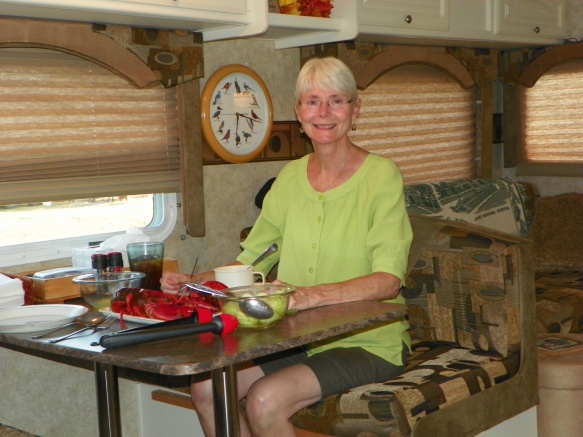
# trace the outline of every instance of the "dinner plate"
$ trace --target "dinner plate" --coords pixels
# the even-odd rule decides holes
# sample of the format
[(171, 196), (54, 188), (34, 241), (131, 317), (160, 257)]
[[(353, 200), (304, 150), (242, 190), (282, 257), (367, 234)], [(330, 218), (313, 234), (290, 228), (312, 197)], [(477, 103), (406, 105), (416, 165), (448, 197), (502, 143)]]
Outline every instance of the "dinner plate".
[[(123, 318), (124, 321), (137, 323), (144, 324), (153, 324), (163, 322), (163, 320), (150, 318), (146, 318), (137, 316), (131, 316), (124, 313)], [(109, 309), (100, 309), (99, 311), (104, 314), (108, 316), (113, 316), (119, 318), (121, 314), (114, 312)]]
[(88, 311), (86, 307), (78, 305), (45, 304), (47, 305), (37, 305), (23, 306), (16, 308), (0, 310), (0, 332), (9, 333), (29, 332), (38, 331), (54, 328), (67, 324)]

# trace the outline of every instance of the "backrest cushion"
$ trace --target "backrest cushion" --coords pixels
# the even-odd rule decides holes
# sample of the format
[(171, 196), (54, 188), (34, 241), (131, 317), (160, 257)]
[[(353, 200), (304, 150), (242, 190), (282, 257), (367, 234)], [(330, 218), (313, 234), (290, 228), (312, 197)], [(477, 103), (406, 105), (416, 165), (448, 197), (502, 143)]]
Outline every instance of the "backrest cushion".
[(437, 341), (455, 344), (468, 349), (496, 351), (505, 356), (520, 349), (520, 327), (519, 323), (521, 276), (520, 238), (463, 223), (455, 223), (424, 217), (410, 216), (414, 232), (414, 239), (410, 257), (410, 270), (402, 292), (408, 306), (409, 322), (411, 326), (411, 337), (415, 340)]
[(524, 193), (514, 181), (504, 178), (496, 179), (477, 179), (448, 182), (429, 183), (405, 187), (404, 191), (406, 206), (409, 214), (422, 215), (451, 220), (466, 222), (494, 229), (503, 232), (524, 237), (528, 235), (528, 227), (523, 200)]
[(581, 271), (583, 267), (583, 193), (565, 193), (557, 195), (539, 198), (536, 203), (534, 218), (529, 236), (534, 242), (535, 270), (538, 275), (554, 272)]

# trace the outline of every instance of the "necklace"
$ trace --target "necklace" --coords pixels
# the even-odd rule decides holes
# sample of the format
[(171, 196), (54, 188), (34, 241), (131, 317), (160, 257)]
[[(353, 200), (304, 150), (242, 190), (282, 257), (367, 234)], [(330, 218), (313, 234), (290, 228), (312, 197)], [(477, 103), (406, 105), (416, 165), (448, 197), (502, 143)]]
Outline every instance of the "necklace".
[[(334, 175), (328, 182), (324, 184), (324, 191), (326, 192), (332, 189), (333, 184), (345, 165), (346, 162), (348, 157), (349, 153), (347, 153), (342, 163)], [(316, 158), (315, 155), (314, 158)]]
[(344, 166), (346, 162), (346, 158), (342, 163), (337, 171), (334, 175), (332, 179), (326, 184), (325, 189), (326, 192), (330, 190), (332, 187), (332, 185), (341, 171)]

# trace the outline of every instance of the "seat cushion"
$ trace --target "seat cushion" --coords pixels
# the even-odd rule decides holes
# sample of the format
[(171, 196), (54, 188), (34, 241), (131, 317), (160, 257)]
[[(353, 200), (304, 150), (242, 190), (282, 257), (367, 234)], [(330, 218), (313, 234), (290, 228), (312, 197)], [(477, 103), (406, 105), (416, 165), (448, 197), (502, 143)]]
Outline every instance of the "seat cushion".
[(323, 400), (299, 411), (292, 419), (296, 427), (334, 436), (354, 436), (359, 435), (396, 437), (409, 435), (416, 421), (433, 411), (444, 408), (508, 379), (515, 374), (519, 366), (519, 354), (511, 354), (505, 357), (495, 352), (469, 350), (442, 343), (421, 342), (415, 344), (406, 371), (398, 377), (386, 382), (361, 386), (344, 393), (330, 396)]

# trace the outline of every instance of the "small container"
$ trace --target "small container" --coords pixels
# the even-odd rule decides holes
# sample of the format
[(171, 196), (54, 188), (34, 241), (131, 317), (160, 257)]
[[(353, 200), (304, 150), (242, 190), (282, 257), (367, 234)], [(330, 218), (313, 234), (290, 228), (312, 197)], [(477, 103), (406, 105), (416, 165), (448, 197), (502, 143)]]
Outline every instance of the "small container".
[(108, 264), (107, 256), (104, 254), (93, 254), (91, 257), (92, 268), (95, 274), (101, 274), (107, 272)]
[(111, 252), (107, 254), (107, 259), (108, 271), (111, 272), (119, 272), (123, 271), (123, 260), (122, 253), (120, 252)]
[(90, 274), (77, 276), (72, 279), (73, 283), (77, 284), (82, 298), (89, 304), (97, 309), (106, 309), (110, 307), (112, 297), (114, 297), (116, 292), (121, 288), (136, 288), (140, 287), (140, 282), (146, 275), (141, 272), (133, 272), (106, 272), (98, 274)]

